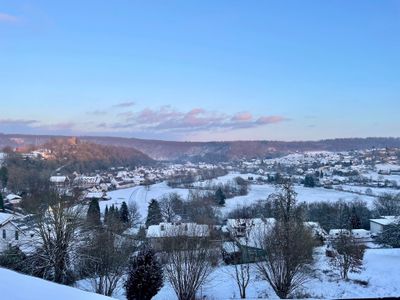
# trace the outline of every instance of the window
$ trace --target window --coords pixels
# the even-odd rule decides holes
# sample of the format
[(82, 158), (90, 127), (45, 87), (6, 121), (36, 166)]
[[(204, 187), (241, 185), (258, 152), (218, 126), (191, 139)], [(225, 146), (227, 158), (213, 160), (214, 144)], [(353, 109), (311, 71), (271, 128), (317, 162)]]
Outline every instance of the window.
[(17, 231), (15, 231), (15, 240), (19, 240), (19, 232)]
[(3, 239), (6, 239), (6, 231), (7, 230), (3, 229), (2, 234)]
[(161, 231), (164, 231), (165, 230), (165, 226), (163, 225), (160, 226)]

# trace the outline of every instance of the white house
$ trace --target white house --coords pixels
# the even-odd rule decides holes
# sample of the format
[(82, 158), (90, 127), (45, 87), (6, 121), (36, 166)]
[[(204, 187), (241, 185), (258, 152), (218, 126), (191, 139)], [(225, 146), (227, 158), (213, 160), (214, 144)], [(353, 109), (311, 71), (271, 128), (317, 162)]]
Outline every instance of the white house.
[(155, 238), (161, 238), (174, 237), (182, 235), (192, 237), (208, 237), (210, 234), (209, 226), (207, 225), (192, 223), (170, 223), (164, 222), (157, 225), (153, 225), (149, 226), (148, 231), (147, 229), (146, 237), (150, 239)]
[(22, 230), (14, 221), (16, 218), (14, 215), (6, 213), (0, 213), (0, 252), (4, 251), (10, 246), (19, 245), (24, 242), (28, 239), (27, 233)]
[(67, 187), (69, 185), (70, 181), (69, 177), (67, 176), (61, 176), (57, 175), (59, 176), (51, 176), (50, 179), (50, 183), (56, 186), (61, 188), (63, 187)]
[(385, 226), (395, 223), (396, 221), (400, 221), (400, 220), (398, 217), (392, 216), (383, 216), (382, 218), (376, 219), (370, 219), (370, 230), (372, 235), (376, 235), (384, 231)]

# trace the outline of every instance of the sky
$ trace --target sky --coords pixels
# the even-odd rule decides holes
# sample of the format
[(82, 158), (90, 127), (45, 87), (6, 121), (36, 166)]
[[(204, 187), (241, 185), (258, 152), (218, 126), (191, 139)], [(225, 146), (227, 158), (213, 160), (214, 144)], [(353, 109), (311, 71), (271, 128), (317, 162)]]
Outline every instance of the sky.
[(170, 0), (84, 0), (0, 0), (0, 133), (58, 134), (69, 135), (101, 135), (187, 141), (236, 140), (313, 140), (344, 137), (400, 136), (400, 1), (380, 0), (283, 1), (189, 0), (176, 1)]

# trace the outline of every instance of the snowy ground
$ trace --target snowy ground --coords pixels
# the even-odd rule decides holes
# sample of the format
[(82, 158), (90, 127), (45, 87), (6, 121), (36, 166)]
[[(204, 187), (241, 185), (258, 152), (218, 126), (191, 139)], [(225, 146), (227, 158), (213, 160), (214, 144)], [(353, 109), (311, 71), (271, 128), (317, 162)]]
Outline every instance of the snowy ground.
[[(400, 277), (399, 273), (400, 263), (400, 249), (367, 249), (364, 258), (364, 270), (359, 274), (350, 274), (350, 281), (346, 282), (340, 279), (337, 274), (332, 271), (328, 263), (328, 259), (324, 256), (323, 248), (320, 248), (317, 255), (318, 261), (318, 269), (316, 273), (316, 277), (305, 285), (305, 289), (315, 298), (349, 298), (382, 297), (400, 297)], [(369, 282), (367, 286), (365, 286), (355, 283), (354, 280), (361, 280)]]
[(92, 293), (87, 292), (67, 286), (58, 284), (22, 274), (6, 269), (0, 268), (0, 299), (9, 300), (42, 300), (46, 299), (69, 300), (73, 299), (86, 300), (106, 300), (111, 298)]
[(363, 186), (343, 185), (341, 185), (344, 191), (353, 191), (359, 193), (365, 194), (368, 189), (370, 189), (375, 196), (379, 196), (386, 193), (393, 194), (395, 194), (400, 193), (400, 189), (386, 188), (367, 187)]
[(158, 199), (167, 194), (172, 193), (178, 193), (183, 199), (187, 199), (189, 190), (176, 188), (176, 189), (169, 187), (165, 182), (152, 185), (148, 189), (144, 186), (138, 186), (130, 188), (112, 191), (107, 194), (111, 197), (111, 200), (106, 201), (102, 201), (99, 203), (101, 211), (103, 213), (107, 204), (109, 206), (113, 204), (118, 206), (124, 201), (128, 203), (135, 202), (138, 206), (142, 218), (146, 218), (147, 214), (148, 204), (151, 199)]
[[(148, 204), (151, 199), (158, 199), (170, 193), (178, 193), (183, 199), (187, 199), (189, 193), (189, 189), (175, 188), (171, 188), (165, 182), (152, 185), (148, 189), (144, 186), (138, 186), (109, 192), (108, 194), (111, 198), (111, 200), (100, 202), (101, 211), (104, 212), (105, 207), (113, 204), (118, 206), (125, 200), (127, 203), (134, 202), (138, 205), (140, 214), (144, 219), (147, 215)], [(339, 191), (331, 189), (317, 188), (308, 188), (301, 186), (296, 186), (295, 189), (298, 194), (297, 198), (299, 202), (335, 201), (339, 200), (350, 201), (356, 198), (362, 199), (369, 205), (373, 204), (374, 197), (363, 195), (360, 196), (351, 192)], [(275, 185), (267, 184), (260, 185), (256, 184), (252, 184), (248, 195), (235, 197), (226, 200), (226, 205), (222, 210), (223, 215), (240, 206), (248, 206), (259, 200), (267, 199), (268, 196), (276, 191)], [(226, 175), (209, 181), (213, 183), (225, 183), (239, 176), (246, 179), (250, 176), (255, 178), (259, 175), (251, 174), (247, 174), (231, 173)], [(201, 182), (197, 185), (205, 184), (205, 182)]]
[(392, 181), (396, 181), (399, 186), (400, 184), (400, 175), (382, 175), (376, 172), (367, 172), (369, 173), (361, 174), (361, 175), (369, 179), (376, 180), (380, 180), (384, 181), (387, 180)]
[[(341, 298), (388, 297), (400, 296), (400, 277), (399, 273), (400, 265), (400, 249), (369, 249), (366, 251), (364, 269), (360, 274), (350, 274), (350, 280), (346, 282), (340, 279), (338, 275), (331, 268), (328, 262), (328, 258), (324, 254), (324, 247), (316, 249), (316, 254), (315, 273), (305, 285), (303, 289), (298, 291), (298, 296), (324, 299)], [(210, 279), (209, 283), (204, 286), (201, 293), (207, 296), (207, 299), (232, 299), (240, 297), (235, 281), (232, 277), (232, 267), (224, 266), (215, 270)], [(248, 298), (278, 298), (267, 283), (256, 276), (255, 266), (252, 273), (253, 275), (247, 291)], [(171, 287), (167, 283), (154, 299), (156, 300), (177, 299)], [(367, 287), (354, 282), (354, 280), (363, 280), (368, 282)]]
[[(315, 259), (316, 261), (313, 267), (314, 271), (302, 289), (297, 291), (295, 296), (304, 298), (323, 299), (390, 297), (400, 297), (400, 278), (399, 274), (400, 264), (400, 249), (368, 249), (365, 254), (364, 261), (364, 270), (359, 274), (350, 273), (349, 278), (347, 282), (339, 278), (338, 274), (332, 270), (328, 262), (328, 258), (324, 255), (325, 247), (316, 248)], [(240, 295), (234, 279), (232, 276), (234, 271), (233, 267), (222, 265), (214, 270), (208, 281), (199, 292), (199, 296), (205, 296), (205, 299), (239, 299)], [(271, 287), (257, 275), (255, 266), (252, 266), (252, 277), (246, 292), (248, 299), (278, 299)], [(166, 282), (164, 286), (152, 300), (162, 300), (177, 299), (172, 287)], [(122, 288), (115, 297), (119, 299), (125, 299)], [(362, 280), (368, 282), (367, 286), (357, 283), (353, 280)]]
[[(308, 188), (301, 186), (295, 186), (295, 190), (297, 193), (297, 199), (299, 203), (304, 202), (309, 203), (321, 201), (334, 202), (340, 200), (351, 201), (357, 198), (365, 201), (367, 205), (371, 206), (375, 198), (370, 196), (360, 196), (351, 192), (339, 191), (331, 189), (319, 188)], [(234, 209), (238, 207), (244, 206), (248, 206), (258, 200), (266, 199), (271, 194), (276, 192), (275, 186), (268, 184), (262, 185), (252, 185), (248, 195), (235, 197), (228, 200), (227, 198), (225, 207), (222, 209), (223, 215)]]

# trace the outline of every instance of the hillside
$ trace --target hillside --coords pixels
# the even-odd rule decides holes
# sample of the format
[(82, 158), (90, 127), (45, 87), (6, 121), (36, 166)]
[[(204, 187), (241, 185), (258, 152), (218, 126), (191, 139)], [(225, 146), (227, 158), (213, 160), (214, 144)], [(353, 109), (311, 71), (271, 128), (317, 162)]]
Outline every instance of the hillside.
[(67, 139), (52, 139), (40, 147), (47, 149), (51, 151), (50, 160), (55, 160), (62, 164), (67, 165), (67, 168), (71, 168), (74, 170), (86, 170), (105, 169), (118, 166), (134, 166), (152, 163), (153, 161), (149, 156), (131, 147), (127, 147), (108, 145), (102, 145), (91, 142), (85, 141), (75, 138), (71, 138)]
[(25, 275), (6, 269), (0, 268), (0, 293), (1, 299), (8, 300), (42, 300), (47, 299), (68, 300), (72, 299), (87, 300), (106, 300), (112, 298), (96, 294), (87, 292), (67, 286), (58, 284), (37, 278)]
[[(172, 141), (150, 140), (131, 138), (86, 136), (82, 136), (79, 140), (98, 144), (133, 148), (147, 155), (153, 159), (160, 160), (195, 160), (218, 161), (224, 161), (241, 158), (266, 157), (272, 157), (298, 151), (343, 151), (390, 147), (400, 147), (400, 138), (357, 138), (335, 139), (315, 141), (295, 141), (291, 142), (275, 141), (242, 141), (220, 142), (182, 142)], [(52, 136), (30, 135), (0, 135), (0, 147), (10, 146), (13, 147), (19, 147), (29, 145), (39, 145), (47, 142), (55, 137)]]

